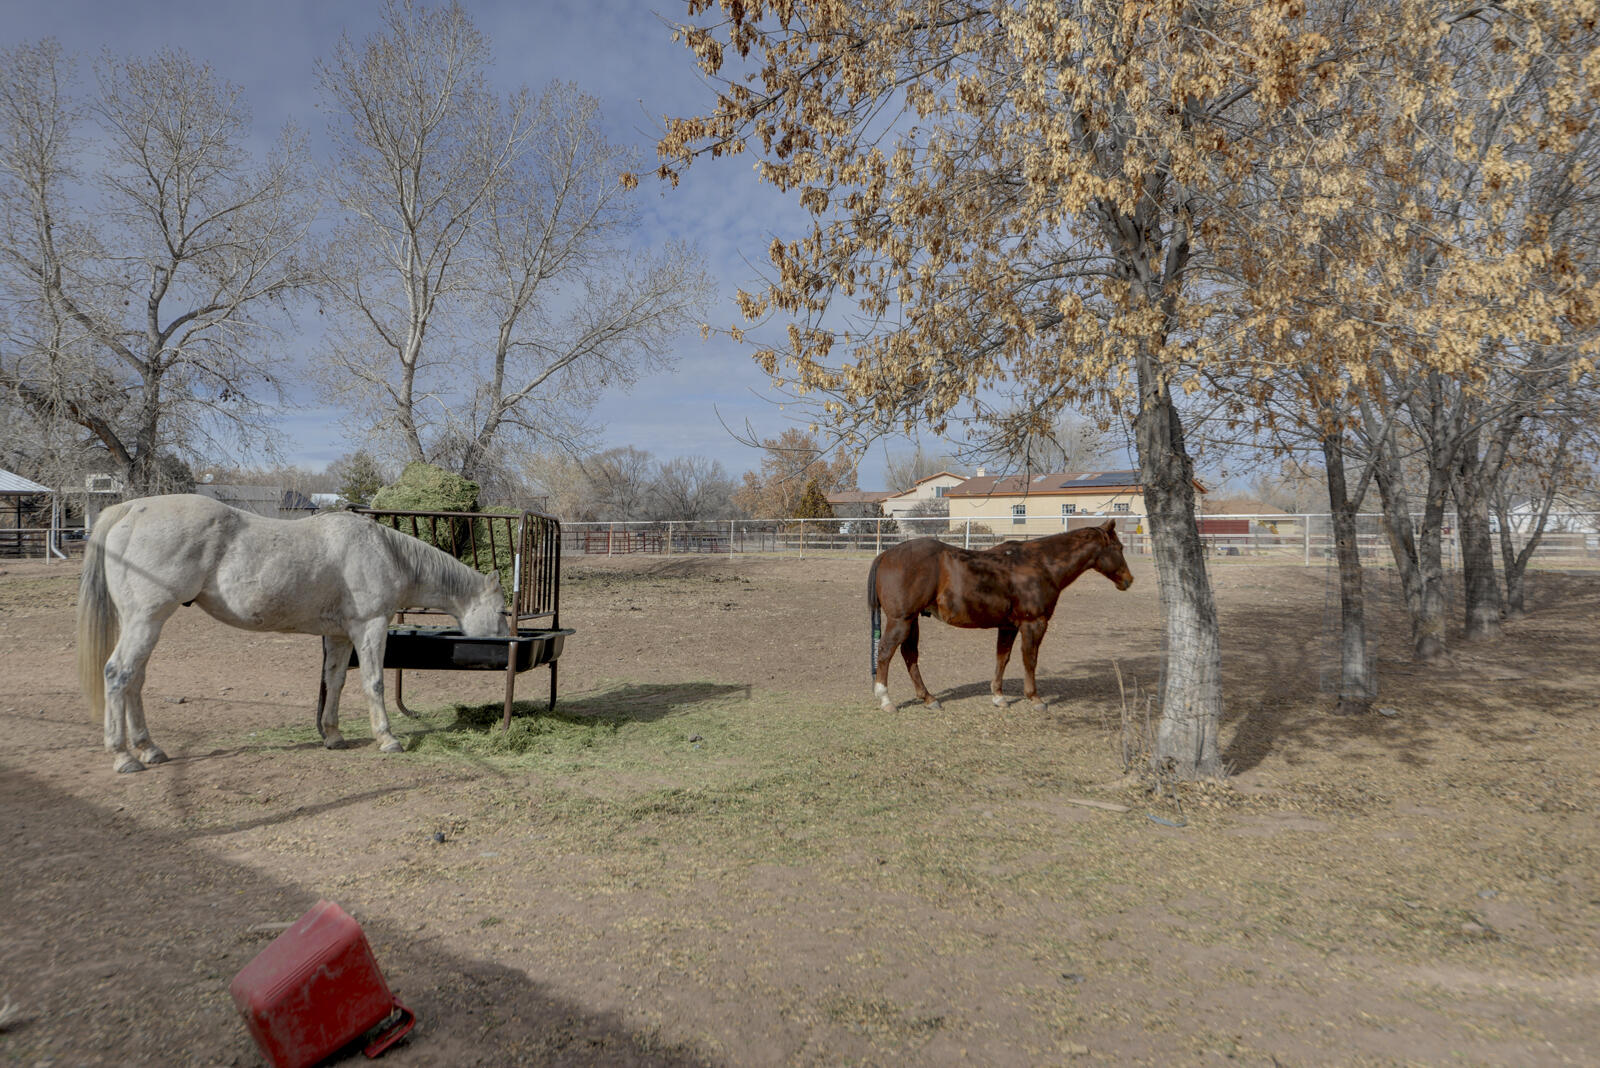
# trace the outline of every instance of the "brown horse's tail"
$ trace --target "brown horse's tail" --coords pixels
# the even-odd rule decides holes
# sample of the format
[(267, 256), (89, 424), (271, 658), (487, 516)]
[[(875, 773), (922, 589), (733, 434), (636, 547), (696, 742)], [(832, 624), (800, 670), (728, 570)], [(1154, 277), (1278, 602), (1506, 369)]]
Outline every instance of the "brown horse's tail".
[(874, 559), (869, 570), (868, 583), (868, 599), (870, 623), (870, 677), (876, 682), (877, 673), (878, 653), (882, 630), (880, 606), (876, 582), (876, 577), (881, 556)]
[(96, 718), (103, 717), (105, 688), (104, 668), (115, 646), (119, 629), (116, 609), (109, 596), (105, 575), (105, 541), (110, 530), (122, 517), (127, 507), (125, 503), (114, 505), (100, 513), (86, 548), (77, 608), (77, 654), (80, 685)]

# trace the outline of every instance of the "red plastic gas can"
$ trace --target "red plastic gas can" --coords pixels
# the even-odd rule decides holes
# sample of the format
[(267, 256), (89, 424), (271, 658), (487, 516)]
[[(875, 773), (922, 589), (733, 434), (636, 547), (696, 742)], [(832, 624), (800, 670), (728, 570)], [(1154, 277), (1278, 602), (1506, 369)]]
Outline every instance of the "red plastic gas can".
[(415, 1017), (392, 995), (379, 970), (363, 931), (354, 919), (333, 902), (321, 900), (264, 949), (233, 980), (229, 989), (254, 1039), (273, 1068), (307, 1068), (341, 1050), (393, 1016), (398, 1018), (364, 1048), (368, 1057), (375, 1057), (411, 1030)]

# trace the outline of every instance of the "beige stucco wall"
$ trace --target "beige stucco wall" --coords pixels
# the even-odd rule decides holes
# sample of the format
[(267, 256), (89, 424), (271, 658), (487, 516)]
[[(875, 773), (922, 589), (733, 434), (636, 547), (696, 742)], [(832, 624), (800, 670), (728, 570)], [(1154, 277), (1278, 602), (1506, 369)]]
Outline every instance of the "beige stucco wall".
[[(1144, 504), (1141, 492), (1089, 492), (1069, 494), (1034, 494), (1026, 496), (948, 497), (951, 529), (959, 529), (969, 521), (987, 526), (997, 534), (1018, 533), (1037, 535), (1057, 533), (1067, 528), (1062, 515), (1062, 504), (1072, 504), (1076, 509), (1074, 517), (1101, 515), (1143, 517)], [(1016, 522), (1012, 515), (1013, 505), (1025, 506), (1026, 516), (1023, 522)]]
[(966, 482), (965, 476), (947, 475), (928, 479), (907, 492), (886, 499), (881, 506), (885, 514), (891, 516), (898, 516), (906, 514), (921, 504), (939, 499), (937, 491), (940, 488), (948, 489)]

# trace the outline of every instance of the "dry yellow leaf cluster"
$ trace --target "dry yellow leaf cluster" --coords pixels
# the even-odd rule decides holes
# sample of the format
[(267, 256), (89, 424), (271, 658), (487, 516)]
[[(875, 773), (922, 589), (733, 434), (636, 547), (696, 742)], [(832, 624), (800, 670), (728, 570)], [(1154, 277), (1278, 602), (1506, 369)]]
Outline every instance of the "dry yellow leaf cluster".
[(794, 193), (815, 219), (808, 232), (773, 242), (771, 284), (739, 301), (751, 321), (779, 314), (795, 324), (758, 358), (775, 379), (826, 395), (840, 423), (874, 431), (977, 422), (1005, 431), (979, 398), (1006, 385), (1027, 402), (1057, 405), (1097, 395), (1140, 410), (1138, 391), (1181, 383), (1284, 383), (1276, 369), (1310, 366), (1326, 382), (1364, 382), (1375, 359), (1408, 360), (1481, 381), (1487, 356), (1512, 344), (1573, 342), (1587, 355), (1597, 298), (1590, 252), (1570, 227), (1544, 225), (1551, 173), (1588, 183), (1584, 160), (1596, 100), (1595, 4), (1503, 3), (1492, 9), (1422, 0), (1365, 4), (1082, 0), (1072, 3), (694, 0), (682, 36), (721, 91), (705, 115), (672, 119), (659, 146), (667, 178), (699, 156), (749, 150), (762, 179)]

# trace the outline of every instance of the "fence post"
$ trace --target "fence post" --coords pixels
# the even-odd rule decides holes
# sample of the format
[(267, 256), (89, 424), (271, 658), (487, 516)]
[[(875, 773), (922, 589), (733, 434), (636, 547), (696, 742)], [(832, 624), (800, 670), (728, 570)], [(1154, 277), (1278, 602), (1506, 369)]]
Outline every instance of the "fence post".
[(964, 548), (970, 549), (972, 520), (969, 518), (965, 520), (964, 529)]
[(1305, 559), (1305, 566), (1309, 567), (1311, 563), (1310, 536), (1310, 514), (1302, 515)]
[(730, 518), (729, 556), (731, 561), (734, 555), (736, 520)]

